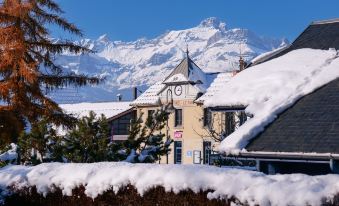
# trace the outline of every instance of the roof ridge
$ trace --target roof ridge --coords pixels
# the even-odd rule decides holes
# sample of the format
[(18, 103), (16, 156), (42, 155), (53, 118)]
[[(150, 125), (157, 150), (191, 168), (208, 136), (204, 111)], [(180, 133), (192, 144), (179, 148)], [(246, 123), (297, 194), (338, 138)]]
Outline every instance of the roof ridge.
[(322, 24), (336, 23), (339, 22), (339, 18), (335, 18), (331, 19), (321, 20), (311, 22), (311, 25)]

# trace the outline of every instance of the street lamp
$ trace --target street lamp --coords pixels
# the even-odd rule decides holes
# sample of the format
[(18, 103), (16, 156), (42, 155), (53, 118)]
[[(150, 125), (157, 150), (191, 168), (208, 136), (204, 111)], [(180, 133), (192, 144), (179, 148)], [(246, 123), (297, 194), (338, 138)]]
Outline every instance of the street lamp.
[[(175, 112), (175, 108), (173, 104), (173, 97), (172, 90), (170, 88), (167, 90), (166, 101), (165, 110), (168, 115), (172, 113), (173, 112)], [(169, 130), (168, 119), (167, 117), (166, 126), (166, 136), (167, 140), (166, 141), (168, 142), (170, 138), (169, 134)], [(169, 162), (168, 151), (166, 154), (166, 164), (170, 163)], [(169, 99), (170, 97), (170, 101)]]

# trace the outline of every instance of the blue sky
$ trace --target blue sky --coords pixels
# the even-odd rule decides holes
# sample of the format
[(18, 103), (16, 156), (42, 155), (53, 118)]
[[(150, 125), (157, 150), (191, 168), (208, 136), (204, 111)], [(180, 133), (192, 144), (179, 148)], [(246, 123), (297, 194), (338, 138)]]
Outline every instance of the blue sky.
[[(322, 19), (336, 18), (339, 17), (339, 0), (221, 0), (57, 0), (65, 12), (64, 16), (70, 21), (77, 24), (83, 31), (86, 37), (95, 38), (106, 32), (111, 40), (116, 40), (131, 41), (142, 37), (151, 38), (158, 36), (168, 30), (184, 29), (198, 25), (200, 21), (208, 17), (216, 17), (227, 23), (228, 28), (247, 28), (261, 35), (275, 37), (285, 37), (293, 41), (299, 33), (312, 21)], [(52, 29), (55, 37), (65, 36), (60, 30)]]

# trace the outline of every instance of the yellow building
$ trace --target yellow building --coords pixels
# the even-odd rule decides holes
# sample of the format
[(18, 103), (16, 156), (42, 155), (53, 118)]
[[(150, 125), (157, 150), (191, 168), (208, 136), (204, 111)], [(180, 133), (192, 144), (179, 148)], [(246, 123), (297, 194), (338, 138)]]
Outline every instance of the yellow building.
[[(163, 132), (168, 135), (175, 141), (171, 146), (171, 153), (166, 157), (161, 157), (161, 163), (190, 164), (208, 164), (211, 151), (217, 144), (210, 135), (208, 128), (209, 123), (207, 110), (203, 108), (202, 101), (198, 101), (206, 92), (209, 88), (211, 83), (218, 74), (208, 74), (203, 72), (190, 58), (187, 51), (186, 57), (181, 62), (164, 80), (153, 85), (138, 97), (131, 105), (135, 107), (138, 116), (143, 115), (144, 120), (154, 111), (165, 105), (170, 104), (174, 105), (174, 111), (169, 115), (168, 126)], [(220, 115), (213, 115), (214, 127), (223, 127), (222, 123), (223, 119), (218, 120)], [(228, 73), (228, 78), (232, 77)]]

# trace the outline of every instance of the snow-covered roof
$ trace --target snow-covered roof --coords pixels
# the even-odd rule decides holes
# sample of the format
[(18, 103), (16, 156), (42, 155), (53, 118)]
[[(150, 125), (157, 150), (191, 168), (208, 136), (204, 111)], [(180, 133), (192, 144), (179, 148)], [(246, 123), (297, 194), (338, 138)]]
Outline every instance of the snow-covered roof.
[(324, 20), (314, 21), (311, 23), (312, 25), (319, 24), (324, 24), (335, 23), (339, 22), (339, 18), (333, 18), (335, 19), (330, 19)]
[(252, 67), (253, 66), (260, 63), (265, 61), (277, 54), (283, 51), (288, 48), (289, 48), (290, 45), (285, 45), (283, 46), (278, 48), (271, 51), (267, 52), (264, 53), (259, 55), (253, 59), (252, 59), (250, 63), (251, 63)]
[(110, 118), (128, 110), (132, 108), (130, 105), (131, 102), (107, 102), (93, 103), (89, 103), (85, 102), (87, 103), (66, 104), (60, 104), (60, 107), (68, 113), (73, 114), (79, 117), (87, 116), (91, 110), (97, 114), (97, 115), (101, 115), (101, 114), (105, 115), (106, 118)]
[(215, 167), (204, 165), (177, 165), (155, 164), (133, 164), (120, 162), (101, 162), (99, 163), (46, 163), (35, 166), (11, 165), (0, 168), (0, 187), (2, 191), (0, 194), (0, 203), (4, 196), (11, 194), (10, 189), (18, 189), (28, 187), (36, 187), (39, 194), (45, 195), (54, 192), (57, 186), (65, 196), (72, 196), (74, 189), (80, 186), (84, 186), (84, 194), (88, 197), (94, 199), (107, 191), (118, 191), (128, 185), (132, 185), (141, 196), (146, 194), (150, 189), (157, 187), (163, 187), (168, 192), (172, 191), (177, 194), (181, 191), (186, 191), (189, 189), (196, 193), (204, 190), (208, 199), (220, 199), (233, 197), (237, 200), (244, 204), (253, 205), (273, 205), (278, 206), (293, 205), (297, 206), (312, 205), (322, 205), (325, 200), (331, 202), (338, 192), (339, 175), (333, 175), (310, 176), (301, 174), (269, 175), (259, 172), (240, 169)]
[(302, 97), (312, 92), (316, 89), (339, 77), (339, 60), (337, 51), (333, 49), (327, 50), (303, 49), (298, 49), (290, 52), (282, 56), (269, 61), (249, 68), (243, 71), (224, 84), (223, 89), (216, 93), (212, 99), (208, 99), (203, 103), (207, 107), (244, 105), (247, 106), (246, 112), (252, 114), (253, 118), (250, 119), (237, 130), (225, 139), (220, 146), (220, 151), (228, 153), (237, 153), (246, 146), (251, 139), (260, 132), (270, 123), (283, 111), (289, 107)]
[(156, 83), (150, 87), (135, 100), (130, 104), (133, 106), (154, 105), (158, 105), (160, 102), (160, 97), (159, 95), (166, 86), (166, 85), (177, 84), (191, 84), (199, 90), (197, 91), (204, 93), (210, 85), (213, 80), (216, 76), (215, 73), (206, 73), (201, 70), (190, 58), (187, 53), (185, 58), (181, 62), (165, 79), (164, 81), (160, 81)]
[(158, 94), (166, 85), (161, 82), (163, 81), (160, 81), (151, 86), (144, 92), (135, 100), (129, 105), (133, 106), (152, 105), (158, 105), (160, 100)]
[(219, 73), (207, 89), (205, 93), (199, 98), (194, 102), (200, 103), (204, 103), (203, 102), (208, 99), (213, 99), (214, 94), (223, 89), (224, 84), (228, 82), (234, 75), (233, 72), (226, 72), (222, 73)]

